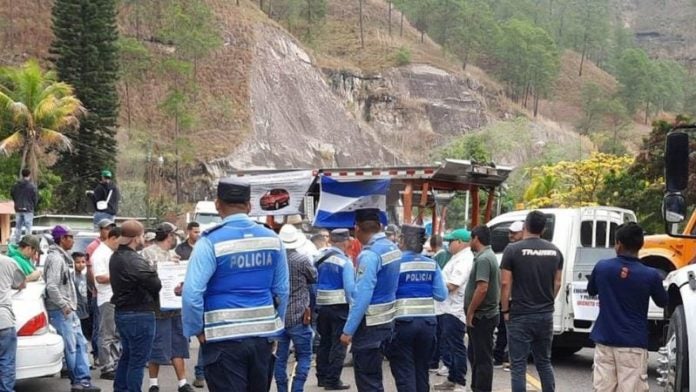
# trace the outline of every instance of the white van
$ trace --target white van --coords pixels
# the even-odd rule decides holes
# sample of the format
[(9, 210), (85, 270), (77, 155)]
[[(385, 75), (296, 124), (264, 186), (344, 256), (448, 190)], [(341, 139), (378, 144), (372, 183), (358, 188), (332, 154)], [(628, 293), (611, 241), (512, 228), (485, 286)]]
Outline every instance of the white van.
[(200, 201), (195, 204), (193, 215), (187, 213), (187, 223), (192, 221), (199, 222), (201, 231), (203, 231), (214, 226), (222, 220), (217, 211), (215, 205), (214, 201)]
[[(632, 211), (613, 207), (586, 207), (567, 209), (540, 209), (547, 217), (547, 222), (542, 238), (553, 242), (562, 252), (564, 259), (563, 275), (561, 289), (555, 301), (554, 324), (554, 355), (570, 355), (585, 347), (593, 347), (589, 334), (599, 311), (599, 303), (597, 299), (587, 295), (586, 289), (588, 278), (597, 262), (602, 259), (615, 257), (614, 247), (616, 230), (619, 225), (630, 221), (635, 222), (637, 218)], [(487, 224), (491, 229), (492, 248), (500, 261), (503, 251), (508, 243), (509, 226), (516, 221), (524, 221), (529, 209), (507, 213), (494, 218)], [(658, 350), (664, 324), (664, 313), (652, 303), (648, 314), (651, 321), (650, 345), (652, 350)]]

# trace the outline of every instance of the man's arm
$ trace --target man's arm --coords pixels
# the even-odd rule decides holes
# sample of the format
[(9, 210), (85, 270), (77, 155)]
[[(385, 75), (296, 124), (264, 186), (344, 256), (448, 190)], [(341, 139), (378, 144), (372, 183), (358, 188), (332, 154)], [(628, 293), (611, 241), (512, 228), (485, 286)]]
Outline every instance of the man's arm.
[(511, 271), (506, 269), (501, 269), (501, 310), (504, 312), (509, 312), (510, 308), (511, 289), (513, 282), (513, 277)]
[(378, 255), (370, 251), (363, 251), (358, 259), (359, 263), (359, 276), (356, 283), (356, 289), (354, 295), (352, 307), (350, 308), (348, 317), (343, 330), (343, 335), (352, 336), (356, 332), (365, 314), (370, 303), (377, 280), (377, 274), (380, 263), (380, 259)]
[(58, 264), (60, 263), (59, 257), (52, 253), (46, 257), (46, 264), (44, 269), (45, 273), (46, 289), (46, 295), (55, 305), (64, 310), (69, 307), (68, 300), (62, 296), (59, 288), (62, 278), (61, 273), (61, 269)]
[(38, 281), (41, 277), (41, 271), (37, 269), (37, 270), (32, 271), (29, 275), (26, 276), (26, 281), (29, 282)]
[(24, 273), (17, 267), (16, 267), (13, 272), (13, 280), (11, 286), (11, 288), (17, 290), (21, 290), (25, 288), (26, 286), (26, 282)]
[(342, 276), (345, 295), (348, 304), (352, 304), (355, 287), (355, 272), (352, 263), (349, 259), (345, 264), (343, 268), (343, 272)]
[(593, 296), (599, 295), (598, 294), (598, 289), (596, 281), (597, 271), (599, 266), (601, 265), (602, 261), (599, 261), (594, 267), (588, 279), (587, 289), (588, 295)]
[(215, 271), (216, 265), (214, 250), (213, 245), (207, 238), (204, 237), (199, 240), (194, 249), (190, 258), (184, 282), (182, 297), (182, 319), (184, 335), (188, 337), (199, 335), (203, 333), (204, 325), (204, 295), (206, 291), (208, 282)]
[(663, 281), (660, 275), (655, 270), (655, 278), (653, 279), (653, 283), (651, 289), (651, 296), (656, 305), (662, 308), (668, 305), (668, 294), (664, 288)]
[(33, 184), (32, 185), (32, 190), (31, 201), (34, 208), (34, 211), (38, 205), (39, 201), (38, 195), (38, 191), (37, 187)]
[(447, 298), (448, 294), (448, 288), (444, 280), (441, 269), (436, 262), (436, 268), (433, 281), (433, 298), (437, 301), (442, 302)]
[(554, 298), (556, 298), (559, 292), (561, 287), (562, 275), (562, 269), (561, 271), (560, 269), (556, 271), (554, 279)]
[(311, 259), (309, 257), (305, 258), (304, 267), (304, 273), (308, 284), (313, 284), (317, 282), (317, 279), (318, 275), (317, 270), (314, 266)]
[(287, 254), (280, 239), (277, 240), (281, 243), (279, 254), (280, 256), (279, 261), (275, 267), (274, 275), (273, 279), (272, 294), (277, 303), (277, 309), (278, 315), (281, 320), (285, 320), (285, 316), (289, 300), (289, 268), (287, 260)]

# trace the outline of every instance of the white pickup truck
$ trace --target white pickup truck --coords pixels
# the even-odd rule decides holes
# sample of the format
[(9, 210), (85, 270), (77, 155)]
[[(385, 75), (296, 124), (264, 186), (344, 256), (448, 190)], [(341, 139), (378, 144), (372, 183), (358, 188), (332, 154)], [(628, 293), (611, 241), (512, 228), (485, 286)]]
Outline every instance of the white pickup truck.
[[(632, 211), (613, 207), (586, 207), (566, 209), (540, 209), (547, 217), (547, 223), (542, 237), (554, 243), (561, 251), (564, 257), (563, 277), (561, 289), (555, 303), (554, 324), (554, 355), (570, 355), (585, 347), (593, 347), (589, 336), (599, 309), (598, 300), (586, 294), (587, 278), (591, 273), (595, 264), (602, 259), (614, 257), (615, 232), (619, 225), (631, 221), (636, 221), (636, 216)], [(503, 251), (508, 242), (509, 226), (516, 221), (523, 221), (529, 211), (522, 210), (503, 214), (491, 220), (488, 224), (492, 233), (492, 248), (500, 260)], [(661, 344), (662, 331), (665, 323), (663, 310), (651, 303), (649, 314), (651, 331), (651, 349), (656, 351)]]

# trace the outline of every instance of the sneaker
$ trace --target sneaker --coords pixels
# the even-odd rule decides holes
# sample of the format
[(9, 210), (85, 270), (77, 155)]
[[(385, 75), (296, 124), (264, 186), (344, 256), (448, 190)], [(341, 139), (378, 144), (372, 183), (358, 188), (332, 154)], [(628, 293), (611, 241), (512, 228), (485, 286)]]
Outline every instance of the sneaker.
[(178, 387), (178, 392), (194, 392), (194, 390), (190, 384), (185, 384), (185, 385)]
[(505, 362), (504, 364), (503, 362), (503, 367), (502, 367), (504, 371), (509, 372), (511, 371), (511, 367), (510, 363)]
[(197, 388), (203, 388), (205, 385), (204, 379), (202, 378), (196, 378), (192, 385)]
[(95, 386), (90, 383), (86, 383), (82, 384), (73, 384), (71, 387), (71, 392), (101, 392), (101, 388)]
[(449, 375), (449, 370), (447, 366), (443, 365), (442, 364), (441, 368), (436, 371), (436, 375), (444, 377), (448, 377)]
[(154, 385), (149, 387), (148, 392), (159, 392), (160, 390), (158, 385)]
[(444, 381), (444, 382), (437, 384), (434, 385), (434, 390), (438, 390), (453, 391), (457, 385), (457, 384), (448, 380)]
[(109, 380), (114, 380), (115, 378), (115, 372), (113, 371), (105, 371), (107, 372), (102, 372), (100, 376), (100, 379)]

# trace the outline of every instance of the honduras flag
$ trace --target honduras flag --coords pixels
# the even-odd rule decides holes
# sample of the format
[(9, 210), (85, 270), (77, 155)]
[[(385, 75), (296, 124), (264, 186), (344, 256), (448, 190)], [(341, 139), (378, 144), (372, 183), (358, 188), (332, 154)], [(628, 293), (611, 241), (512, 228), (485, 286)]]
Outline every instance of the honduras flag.
[(390, 179), (358, 180), (344, 180), (340, 181), (329, 177), (321, 176), (320, 181), (321, 193), (317, 212), (313, 225), (317, 227), (332, 228), (353, 228), (355, 221), (355, 210), (370, 208), (377, 208), (381, 211), (380, 216), (382, 224), (387, 224), (386, 205), (386, 197), (390, 183)]

